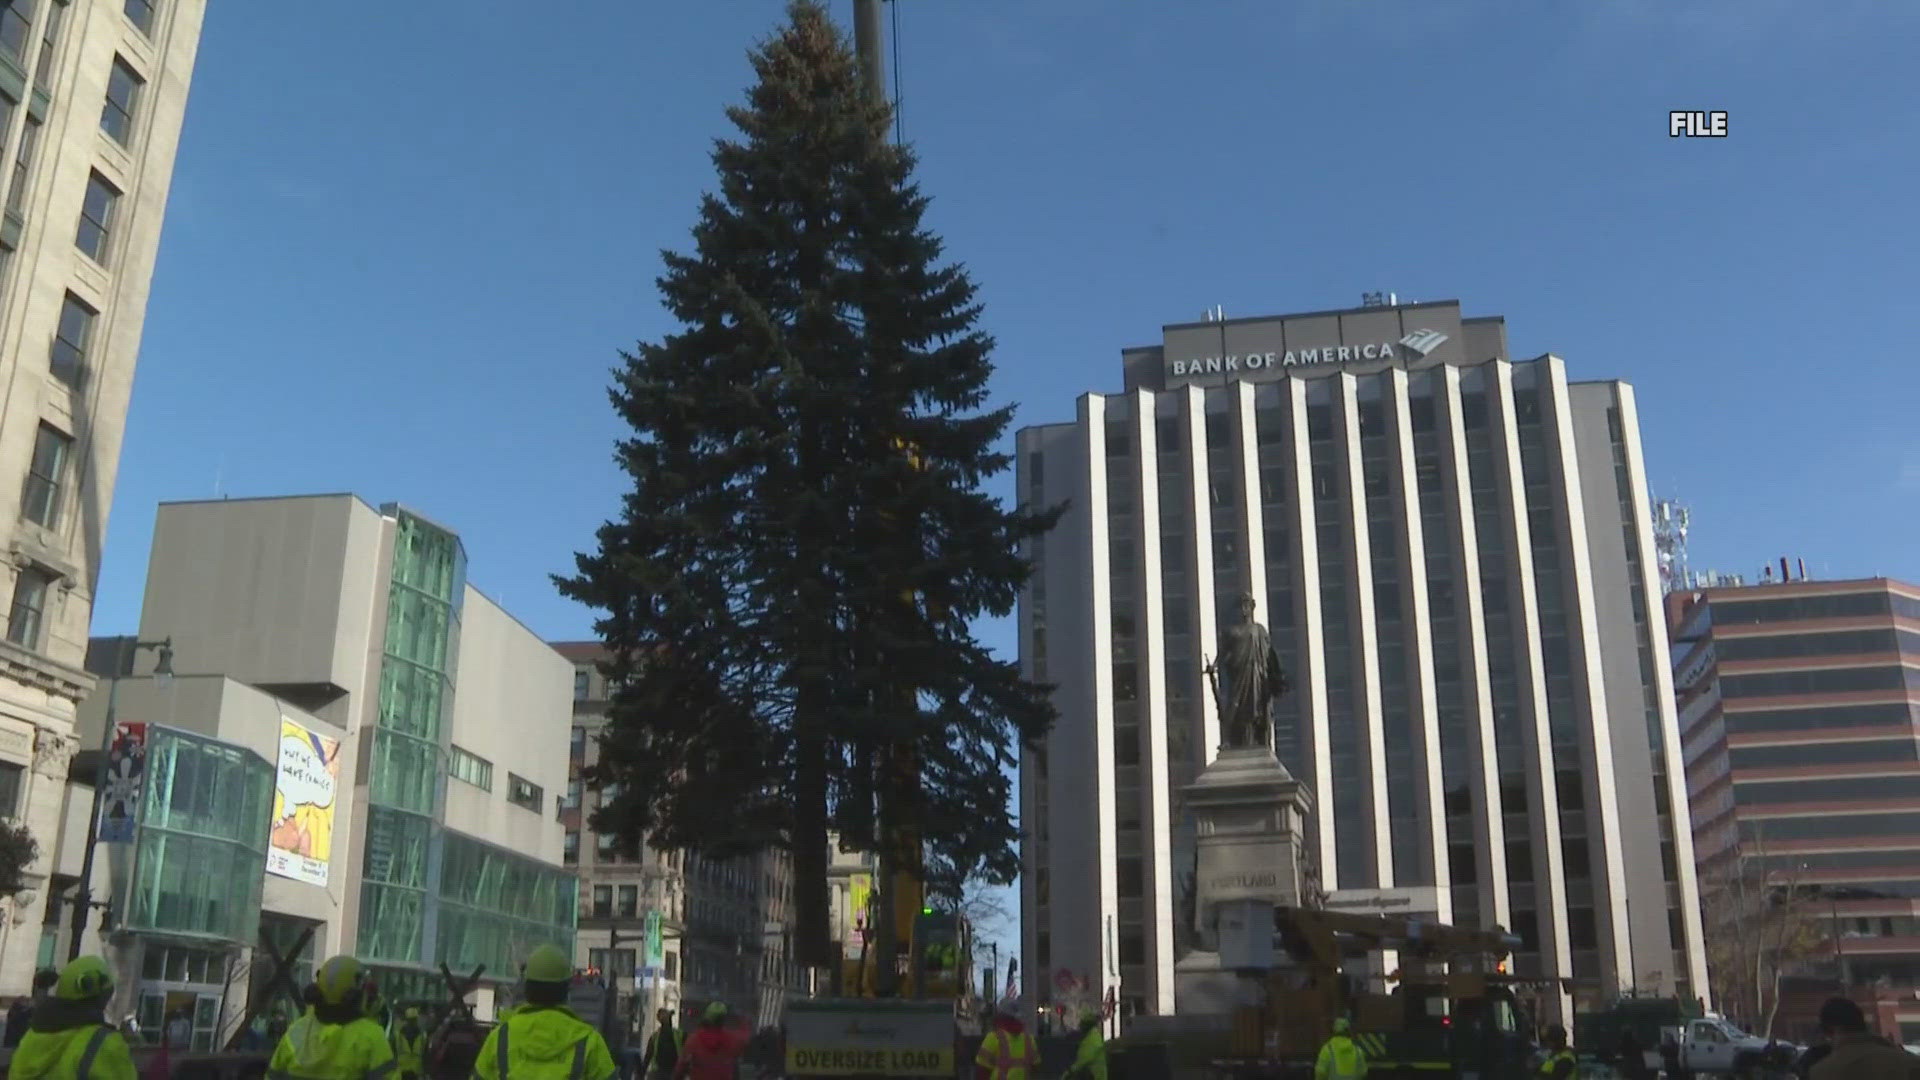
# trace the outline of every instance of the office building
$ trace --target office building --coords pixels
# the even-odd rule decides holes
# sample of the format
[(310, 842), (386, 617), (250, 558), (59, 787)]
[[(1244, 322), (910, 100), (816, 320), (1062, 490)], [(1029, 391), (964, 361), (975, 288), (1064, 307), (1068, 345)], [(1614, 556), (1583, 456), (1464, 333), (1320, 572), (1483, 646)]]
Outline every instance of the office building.
[(8, 387), (0, 417), (0, 469), (18, 500), (15, 513), (1, 515), (10, 605), (0, 667), (0, 761), (19, 781), (0, 785), (0, 814), (24, 822), (43, 849), (25, 891), (0, 903), (13, 928), (0, 937), (0, 994), (26, 994), (38, 955), (51, 861), (78, 705), (94, 684), (84, 667), (91, 611), (154, 264), (206, 0), (10, 0), (0, 4), (0, 204), (0, 363)]
[[(709, 1003), (718, 1001), (763, 1027), (779, 1024), (786, 999), (798, 988), (799, 972), (791, 960), (791, 859), (781, 852), (722, 860), (642, 845), (637, 858), (625, 858), (612, 835), (594, 833), (589, 819), (601, 796), (586, 787), (584, 773), (597, 760), (599, 740), (606, 730), (609, 687), (598, 666), (606, 649), (599, 642), (560, 642), (552, 646), (573, 664), (574, 721), (569, 784), (562, 810), (566, 858), (580, 877), (579, 963), (611, 974), (622, 995), (620, 1007), (641, 1038), (653, 1030), (655, 1009), (676, 1008), (680, 1023), (694, 1022)], [(663, 937), (657, 959), (645, 956), (645, 928), (651, 913), (659, 914)]]
[(1920, 587), (1886, 579), (1814, 581), (1792, 576), (1785, 565), (1772, 583), (1682, 591), (1668, 598), (1673, 624), (1673, 662), (1699, 872), (1711, 907), (1717, 882), (1743, 879), (1799, 889), (1833, 949), (1803, 961), (1804, 972), (1836, 979), (1850, 989), (1877, 985), (1898, 991), (1897, 1021), (1907, 1042), (1920, 1035), (1920, 854)]
[[(445, 1002), (441, 963), (464, 976), (485, 967), (476, 1002), (485, 1017), (533, 948), (548, 941), (573, 951), (577, 880), (562, 864), (563, 831), (557, 804), (566, 785), (572, 665), (468, 581), (460, 537), (401, 506), (374, 507), (348, 494), (163, 504), (158, 513), (137, 641), (170, 644), (174, 678), (108, 678), (82, 709), (81, 736), (104, 740), (109, 699), (119, 726), (142, 722), (149, 751), (141, 787), (129, 789), (124, 768), (111, 762), (92, 892), (109, 905), (82, 944), (102, 949), (118, 970), (127, 1011), (177, 1003), (203, 1014), (209, 1041), (237, 1016), (262, 931), (283, 950), (312, 930), (301, 964), (347, 951), (373, 966), (390, 1001)], [(56, 859), (55, 891), (71, 897), (84, 857), (92, 789), (73, 784)], [(68, 930), (64, 919), (47, 926), (45, 940), (64, 959)], [(170, 772), (165, 764), (191, 749), (195, 772)], [(132, 818), (116, 843), (105, 822)]]
[(1194, 947), (1195, 837), (1179, 793), (1215, 755), (1221, 733), (1204, 671), (1249, 593), (1293, 686), (1275, 705), (1276, 754), (1316, 795), (1305, 844), (1330, 906), (1508, 928), (1522, 940), (1515, 971), (1569, 977), (1589, 1004), (1626, 987), (1693, 994), (1706, 984), (1684, 791), (1633, 389), (1619, 381), (1574, 382), (1558, 356), (1512, 361), (1502, 318), (1463, 318), (1457, 301), (1401, 305), (1376, 294), (1358, 309), (1166, 326), (1161, 343), (1122, 351), (1123, 391), (1083, 395), (1074, 420), (1019, 431), (1017, 481), (1023, 501), (1070, 506), (1058, 528), (1031, 546), (1038, 570), (1020, 604), (1020, 651), (1026, 675), (1054, 685), (1060, 719), (1041, 750), (1022, 758), (1024, 991), (1040, 1002), (1060, 969), (1091, 977), (1095, 992), (1117, 991), (1124, 1013), (1175, 1013), (1175, 964)]

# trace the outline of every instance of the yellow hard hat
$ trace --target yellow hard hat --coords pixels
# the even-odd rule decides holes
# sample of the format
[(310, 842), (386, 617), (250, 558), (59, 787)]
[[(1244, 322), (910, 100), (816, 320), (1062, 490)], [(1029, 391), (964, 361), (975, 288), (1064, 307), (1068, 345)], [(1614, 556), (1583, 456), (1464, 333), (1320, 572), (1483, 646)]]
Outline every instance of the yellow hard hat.
[(358, 960), (349, 955), (339, 955), (326, 960), (316, 973), (314, 985), (320, 1002), (329, 1005), (342, 1005), (361, 992), (366, 979), (366, 970)]
[(112, 973), (103, 959), (97, 956), (83, 956), (72, 961), (61, 971), (55, 986), (54, 996), (59, 999), (73, 1001), (89, 1001), (110, 996), (113, 989)]
[(561, 983), (569, 982), (573, 975), (573, 966), (567, 956), (558, 947), (551, 945), (541, 945), (530, 954), (524, 969), (524, 977), (528, 982)]
[(1336, 1018), (1333, 1024), (1333, 1030), (1336, 1035), (1343, 1035), (1349, 1033), (1351, 1027), (1350, 1022), (1346, 1017)]
[(728, 1007), (724, 1002), (714, 1001), (706, 1007), (704, 1015), (707, 1022), (724, 1020), (728, 1014)]
[(420, 1016), (420, 1011), (418, 1007), (409, 1007), (405, 1013), (405, 1018), (409, 1020), (418, 1020)]

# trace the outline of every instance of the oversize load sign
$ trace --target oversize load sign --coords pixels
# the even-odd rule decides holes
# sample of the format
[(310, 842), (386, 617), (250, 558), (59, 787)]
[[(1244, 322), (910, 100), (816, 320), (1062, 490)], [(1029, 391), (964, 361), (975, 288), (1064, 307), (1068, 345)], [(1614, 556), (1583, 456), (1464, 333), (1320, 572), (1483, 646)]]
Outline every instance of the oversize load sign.
[(788, 1031), (786, 1060), (788, 1076), (871, 1075), (950, 1077), (955, 1075), (955, 1030), (951, 1003), (849, 1003), (820, 1001), (791, 1003), (787, 1016)]
[(949, 1077), (954, 1074), (954, 1054), (952, 1049), (912, 1048), (900, 1049), (820, 1048), (790, 1046), (787, 1055), (787, 1070), (790, 1075), (843, 1075), (934, 1076)]

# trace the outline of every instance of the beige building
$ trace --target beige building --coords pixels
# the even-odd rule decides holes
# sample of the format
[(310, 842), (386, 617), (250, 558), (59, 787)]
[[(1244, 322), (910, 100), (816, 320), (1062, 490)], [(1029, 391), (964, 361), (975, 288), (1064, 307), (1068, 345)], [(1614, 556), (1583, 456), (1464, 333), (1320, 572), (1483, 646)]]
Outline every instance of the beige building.
[[(653, 1029), (652, 1014), (661, 1007), (677, 1010), (683, 1025), (710, 1002), (719, 1001), (763, 1027), (779, 1024), (787, 998), (801, 991), (802, 975), (791, 959), (792, 860), (783, 853), (722, 860), (643, 847), (637, 859), (623, 857), (612, 837), (593, 833), (589, 817), (601, 798), (581, 778), (597, 757), (597, 741), (607, 722), (608, 683), (595, 665), (606, 653), (598, 642), (560, 642), (553, 647), (574, 664), (574, 720), (571, 779), (561, 810), (567, 860), (581, 879), (577, 964), (610, 974), (622, 991), (618, 1008), (635, 1022), (635, 1031), (643, 1037)], [(661, 955), (654, 966), (645, 954), (645, 930), (650, 912), (660, 915)]]
[(6, 388), (0, 419), (0, 466), (11, 478), (0, 491), (18, 497), (14, 513), (1, 515), (10, 603), (4, 643), (0, 643), (0, 767), (15, 771), (14, 802), (0, 811), (25, 822), (40, 840), (43, 858), (32, 874), (41, 884), (0, 905), (0, 996), (24, 992), (42, 950), (41, 927), (67, 764), (74, 750), (74, 709), (94, 683), (83, 667), (92, 603), (152, 274), (206, 0), (13, 0), (0, 8), (0, 155), (0, 184), (0, 348)]
[[(171, 642), (173, 678), (135, 677), (105, 678), (80, 709), (79, 735), (93, 747), (104, 741), (109, 700), (117, 725), (145, 723), (145, 766), (139, 790), (129, 793), (124, 770), (111, 765), (101, 821), (120, 820), (117, 840), (103, 832), (92, 869), (91, 892), (105, 907), (80, 942), (117, 966), (125, 1007), (150, 1031), (162, 1011), (192, 1014), (196, 1048), (210, 1048), (232, 1032), (243, 1006), (266, 991), (249, 974), (263, 935), (283, 950), (311, 930), (301, 966), (346, 951), (373, 966), (389, 1001), (443, 1003), (442, 962), (463, 976), (484, 966), (484, 983), (472, 999), (484, 1017), (538, 944), (573, 948), (577, 881), (562, 865), (560, 806), (567, 781), (572, 665), (467, 580), (464, 549), (457, 535), (395, 504), (377, 508), (348, 494), (163, 504), (157, 516), (138, 640)], [(49, 892), (70, 898), (83, 874), (98, 749), (76, 757), (59, 842), (47, 844), (58, 868)], [(64, 915), (42, 932), (51, 952), (64, 960), (71, 931)]]

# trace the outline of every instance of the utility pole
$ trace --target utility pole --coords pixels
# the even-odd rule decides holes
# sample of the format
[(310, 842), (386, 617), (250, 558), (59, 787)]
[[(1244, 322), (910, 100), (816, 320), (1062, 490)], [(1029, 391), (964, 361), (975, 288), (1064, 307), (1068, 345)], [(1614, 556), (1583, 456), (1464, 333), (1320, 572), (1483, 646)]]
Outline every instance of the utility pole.
[(883, 66), (884, 38), (882, 15), (882, 0), (854, 0), (855, 43), (865, 86), (873, 104), (882, 105), (887, 101)]

